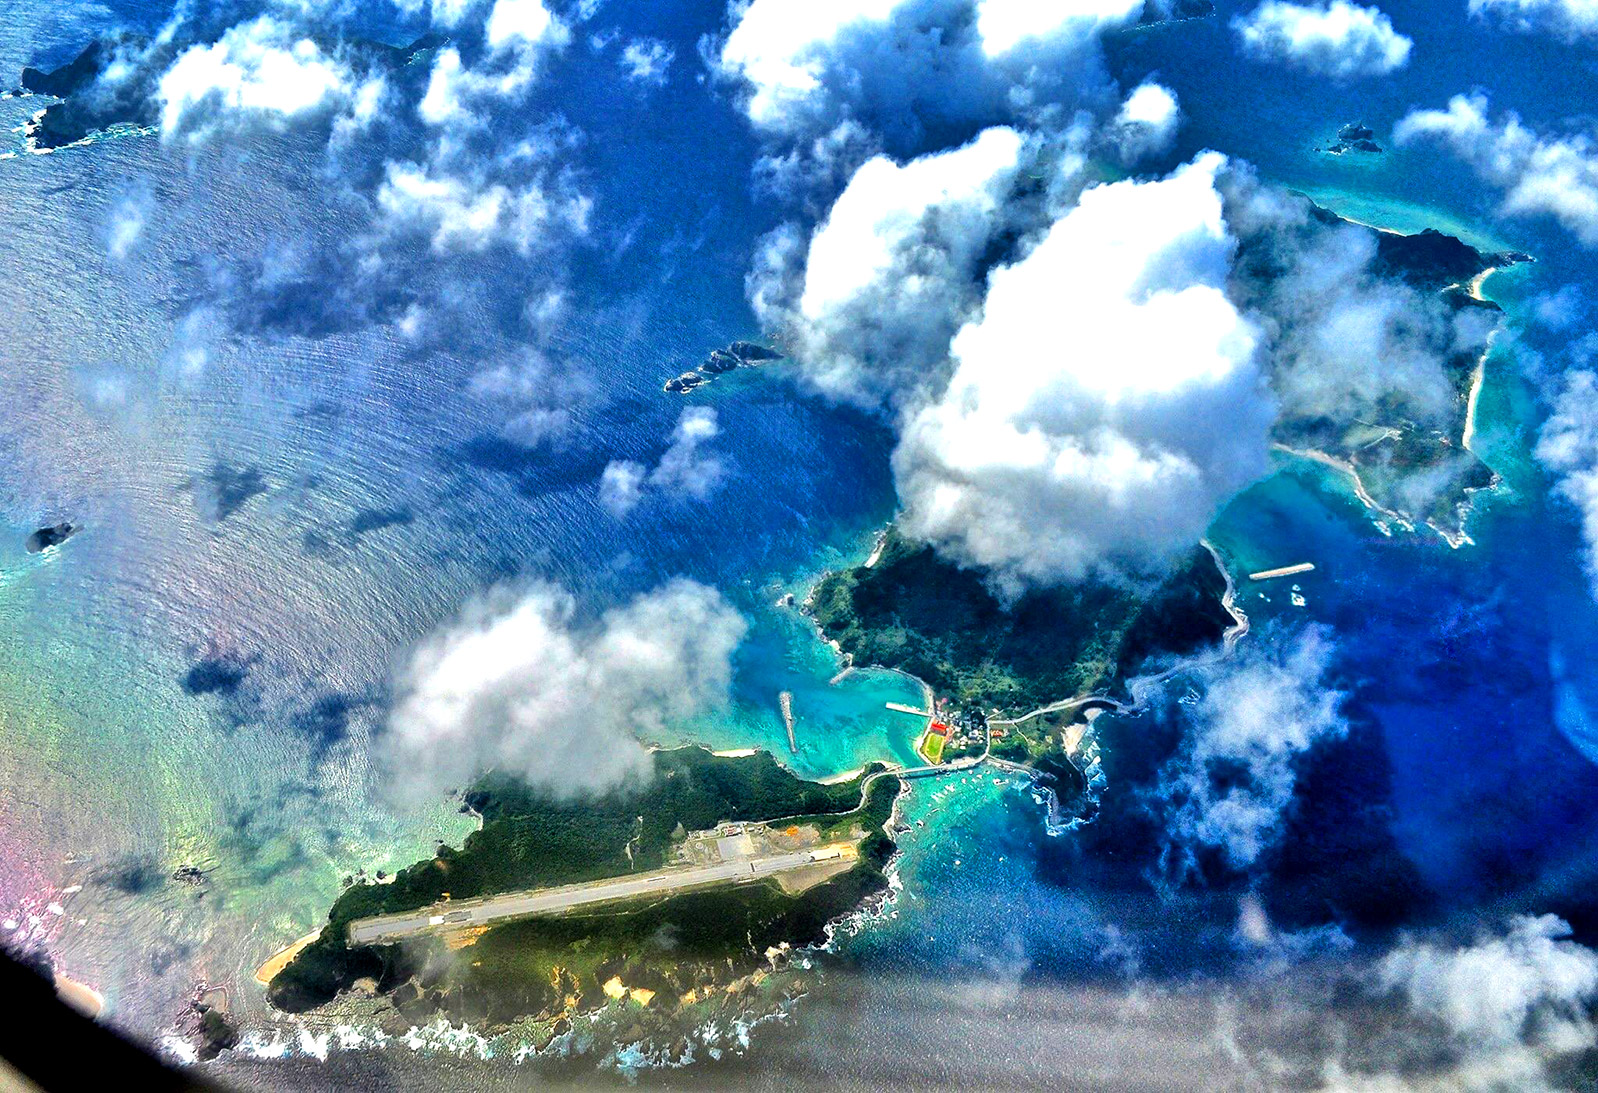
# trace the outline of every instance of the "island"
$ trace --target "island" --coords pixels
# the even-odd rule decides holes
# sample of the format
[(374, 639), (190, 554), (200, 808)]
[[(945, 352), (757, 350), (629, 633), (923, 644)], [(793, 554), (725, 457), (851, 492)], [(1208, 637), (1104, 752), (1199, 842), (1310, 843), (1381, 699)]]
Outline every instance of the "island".
[(1354, 122), (1340, 128), (1334, 142), (1323, 150), (1331, 155), (1343, 155), (1353, 151), (1371, 154), (1381, 154), (1385, 151), (1375, 140), (1375, 131), (1361, 122)]
[(515, 1027), (541, 1043), (569, 1029), (574, 1018), (609, 1007), (629, 1008), (628, 1019), (656, 1029), (762, 1006), (761, 984), (794, 952), (824, 941), (830, 924), (880, 898), (889, 886), (883, 871), (896, 847), (887, 833), (901, 787), (898, 777), (879, 765), (832, 785), (801, 780), (766, 753), (720, 755), (690, 747), (655, 751), (648, 783), (589, 799), (561, 799), (501, 775), (488, 775), (466, 793), (464, 807), (482, 816), (482, 826), (457, 850), (446, 845), (385, 883), (354, 883), (335, 901), (324, 929), (269, 974), (268, 1000), (280, 1010), (302, 1014), (350, 997), (370, 1005), (371, 1015), (400, 1029), (439, 1015), (491, 1032)]
[[(1476, 401), (1484, 373), (1487, 350), (1469, 339), (1457, 339), (1466, 343), (1447, 348), (1446, 370), (1453, 389), (1453, 400), (1445, 414), (1423, 413), (1399, 400), (1386, 399), (1370, 414), (1352, 418), (1283, 414), (1274, 427), (1273, 442), (1279, 450), (1325, 463), (1349, 475), (1358, 499), (1381, 518), (1408, 529), (1428, 526), (1456, 548), (1468, 540), (1465, 530), (1473, 493), (1496, 485), (1497, 475), (1470, 450)], [(1534, 260), (1528, 254), (1512, 251), (1485, 253), (1448, 234), (1430, 228), (1414, 234), (1375, 230), (1374, 274), (1439, 298), (1455, 320), (1450, 330), (1467, 328), (1471, 312), (1479, 316), (1483, 330), (1497, 326), (1502, 309), (1481, 295), (1482, 281), (1494, 270)], [(1267, 253), (1255, 253), (1245, 242), (1237, 259), (1255, 284), (1269, 283), (1275, 258)], [(1329, 227), (1348, 223), (1303, 197), (1314, 220)]]
[(663, 386), (663, 390), (669, 393), (686, 393), (709, 382), (716, 377), (740, 368), (756, 366), (782, 357), (781, 353), (750, 341), (735, 341), (726, 347), (713, 350), (696, 369), (668, 379)]
[(849, 665), (886, 667), (913, 675), (928, 688), (932, 708), (919, 712), (928, 719), (916, 750), (929, 765), (972, 763), (988, 758), (1036, 771), (1068, 803), (1086, 793), (1083, 720), (1106, 708), (1128, 708), (1127, 681), (1140, 670), (1161, 666), (1237, 634), (1245, 621), (1231, 604), (1231, 582), (1208, 547), (1197, 546), (1167, 578), (1151, 589), (1099, 580), (1029, 591), (1012, 603), (1000, 602), (979, 572), (958, 567), (890, 525), (866, 564), (825, 574), (813, 588), (803, 608)]
[(68, 522), (62, 522), (57, 524), (39, 528), (28, 536), (25, 543), (25, 549), (30, 553), (39, 553), (58, 546), (79, 531), (78, 527)]

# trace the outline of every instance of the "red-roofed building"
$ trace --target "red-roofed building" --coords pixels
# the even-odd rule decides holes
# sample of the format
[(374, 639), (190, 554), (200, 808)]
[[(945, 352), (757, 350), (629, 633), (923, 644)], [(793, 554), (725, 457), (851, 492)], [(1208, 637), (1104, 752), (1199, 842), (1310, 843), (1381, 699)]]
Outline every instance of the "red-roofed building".
[(929, 727), (929, 731), (937, 735), (947, 737), (950, 731), (948, 726), (940, 722), (932, 722)]

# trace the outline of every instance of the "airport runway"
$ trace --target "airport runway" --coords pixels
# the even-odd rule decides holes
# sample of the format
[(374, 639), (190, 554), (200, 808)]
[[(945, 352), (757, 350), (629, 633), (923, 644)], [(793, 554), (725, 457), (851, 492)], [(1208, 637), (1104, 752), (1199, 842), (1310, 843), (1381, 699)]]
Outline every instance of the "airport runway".
[(839, 857), (825, 848), (813, 849), (719, 863), (714, 865), (657, 871), (587, 883), (512, 893), (437, 904), (419, 910), (354, 920), (348, 926), (349, 943), (359, 945), (389, 943), (432, 930), (491, 924), (505, 920), (560, 912), (590, 905), (676, 892), (721, 883), (738, 883), (771, 876)]

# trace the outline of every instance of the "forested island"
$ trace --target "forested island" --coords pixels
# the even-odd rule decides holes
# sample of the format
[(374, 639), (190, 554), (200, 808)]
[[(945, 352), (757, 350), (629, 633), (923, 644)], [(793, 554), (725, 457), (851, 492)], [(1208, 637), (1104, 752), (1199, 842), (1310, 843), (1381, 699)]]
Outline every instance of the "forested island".
[(39, 528), (30, 534), (25, 541), (25, 548), (30, 553), (39, 553), (60, 545), (81, 530), (69, 522), (62, 522), (57, 524)]
[(855, 664), (895, 668), (917, 676), (955, 704), (1008, 714), (1022, 713), (1050, 703), (1092, 693), (1117, 694), (1122, 682), (1146, 660), (1158, 654), (1182, 655), (1219, 640), (1234, 620), (1222, 604), (1227, 580), (1208, 551), (1198, 546), (1176, 571), (1152, 592), (1099, 580), (1030, 591), (1008, 606), (995, 597), (981, 574), (942, 560), (931, 546), (912, 541), (890, 527), (872, 564), (828, 573), (813, 589), (807, 608), (822, 631)]
[(1375, 131), (1361, 122), (1353, 122), (1340, 128), (1335, 139), (1324, 151), (1334, 155), (1343, 155), (1353, 152), (1361, 152), (1371, 154), (1381, 154), (1385, 151), (1375, 140)]
[[(1470, 449), (1471, 418), (1486, 356), (1486, 333), (1498, 324), (1502, 309), (1479, 294), (1480, 279), (1492, 270), (1533, 260), (1520, 252), (1485, 253), (1434, 228), (1417, 233), (1375, 232), (1375, 258), (1371, 273), (1439, 300), (1442, 319), (1435, 329), (1408, 331), (1408, 336), (1426, 341), (1426, 351), (1441, 354), (1454, 397), (1445, 408), (1412, 404), (1401, 397), (1384, 397), (1374, 406), (1353, 418), (1285, 413), (1276, 425), (1275, 440), (1281, 448), (1327, 461), (1351, 473), (1364, 503), (1408, 526), (1427, 524), (1455, 545), (1463, 541), (1470, 493), (1493, 486), (1496, 476)], [(1276, 256), (1268, 250), (1254, 251), (1245, 243), (1237, 257), (1246, 283), (1270, 285), (1275, 274)], [(1313, 220), (1329, 226), (1346, 223), (1330, 211), (1308, 203)]]
[[(459, 850), (441, 844), (435, 856), (403, 870), (387, 884), (353, 884), (335, 901), (323, 932), (271, 980), (267, 997), (280, 1010), (302, 1012), (326, 1005), (348, 991), (373, 1001), (401, 1026), (440, 1015), (491, 1030), (522, 1022), (546, 1040), (569, 1028), (573, 1016), (615, 1002), (637, 1006), (639, 1021), (667, 1021), (680, 1010), (755, 993), (781, 953), (822, 941), (829, 923), (858, 909), (887, 888), (883, 870), (895, 847), (886, 832), (900, 781), (876, 766), (849, 780), (832, 785), (803, 781), (766, 754), (718, 756), (697, 747), (655, 751), (653, 776), (646, 784), (594, 798), (559, 799), (502, 776), (488, 776), (468, 791), (465, 804), (484, 820)], [(347, 927), (357, 919), (494, 894), (642, 874), (678, 864), (688, 845), (706, 847), (727, 823), (759, 830), (798, 846), (845, 839), (859, 853), (802, 875), (707, 888), (487, 926), (444, 931), (398, 944), (351, 945)]]

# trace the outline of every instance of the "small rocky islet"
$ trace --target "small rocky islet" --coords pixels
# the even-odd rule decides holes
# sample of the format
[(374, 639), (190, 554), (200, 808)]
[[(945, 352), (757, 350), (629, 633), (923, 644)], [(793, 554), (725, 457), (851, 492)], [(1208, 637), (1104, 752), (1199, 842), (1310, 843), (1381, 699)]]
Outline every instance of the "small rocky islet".
[(1352, 122), (1340, 128), (1335, 141), (1322, 150), (1331, 155), (1342, 155), (1352, 152), (1360, 152), (1370, 154), (1383, 154), (1385, 149), (1375, 141), (1375, 131), (1361, 122)]
[(762, 345), (747, 341), (735, 341), (726, 347), (713, 350), (698, 368), (667, 380), (662, 389), (669, 393), (686, 393), (709, 382), (716, 377), (739, 368), (756, 366), (772, 360), (782, 359), (782, 354)]
[(62, 544), (81, 529), (72, 523), (64, 521), (58, 524), (41, 527), (27, 537), (25, 545), (28, 553), (39, 553)]

